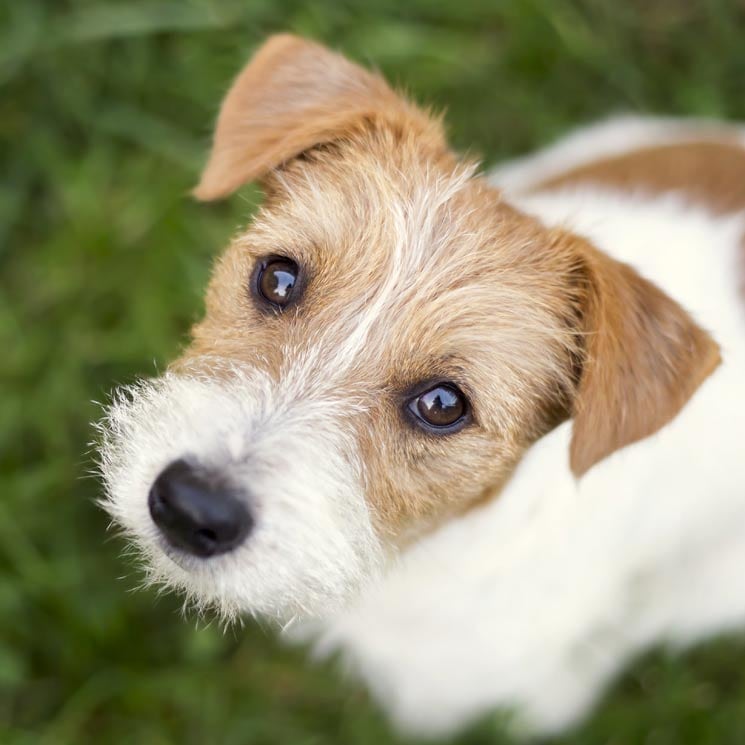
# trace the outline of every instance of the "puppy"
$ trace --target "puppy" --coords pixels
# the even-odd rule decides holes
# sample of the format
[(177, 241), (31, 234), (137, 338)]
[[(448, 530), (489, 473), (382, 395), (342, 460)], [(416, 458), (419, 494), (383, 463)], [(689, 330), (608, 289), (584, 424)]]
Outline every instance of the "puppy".
[(535, 730), (552, 731), (577, 719), (626, 657), (657, 639), (687, 640), (738, 624), (745, 616), (745, 540), (745, 396), (745, 319), (740, 285), (745, 224), (745, 135), (742, 129), (710, 122), (621, 119), (581, 131), (538, 155), (501, 167), (489, 179), (448, 147), (440, 118), (396, 94), (381, 78), (314, 43), (283, 34), (269, 39), (240, 74), (221, 105), (211, 155), (194, 195), (203, 201), (225, 197), (250, 180), (260, 180), (267, 197), (250, 227), (240, 230), (217, 263), (189, 346), (163, 377), (118, 392), (102, 426), (101, 466), (107, 493), (104, 506), (140, 549), (151, 580), (180, 590), (198, 609), (213, 607), (229, 619), (246, 612), (314, 633), (321, 651), (343, 649), (399, 725), (432, 734), (448, 733), (494, 707), (511, 707)]

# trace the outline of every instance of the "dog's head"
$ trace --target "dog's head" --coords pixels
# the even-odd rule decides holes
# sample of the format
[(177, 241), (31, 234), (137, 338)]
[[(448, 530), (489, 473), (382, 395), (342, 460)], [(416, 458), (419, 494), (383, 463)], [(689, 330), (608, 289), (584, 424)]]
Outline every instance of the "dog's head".
[(202, 200), (221, 198), (250, 180), (261, 179), (267, 198), (253, 224), (235, 238), (217, 264), (206, 297), (206, 316), (194, 329), (191, 345), (165, 376), (121, 393), (105, 422), (102, 462), (108, 497), (104, 505), (142, 548), (154, 576), (228, 613), (244, 610), (283, 619), (331, 612), (380, 571), (396, 548), (444, 519), (496, 493), (527, 446), (563, 419), (575, 417), (570, 460), (577, 476), (616, 449), (652, 433), (673, 417), (719, 360), (716, 346), (678, 305), (628, 267), (610, 259), (573, 234), (548, 228), (512, 207), (447, 146), (439, 120), (393, 92), (383, 80), (318, 45), (290, 36), (276, 36), (261, 48), (235, 82), (223, 103), (208, 164), (195, 193)]

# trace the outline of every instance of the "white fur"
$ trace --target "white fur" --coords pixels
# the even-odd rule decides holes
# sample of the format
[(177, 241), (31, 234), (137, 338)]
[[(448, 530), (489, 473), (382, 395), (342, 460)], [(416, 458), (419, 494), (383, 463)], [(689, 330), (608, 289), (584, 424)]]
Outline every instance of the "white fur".
[[(745, 214), (715, 217), (676, 194), (658, 198), (619, 194), (590, 187), (569, 189), (558, 194), (519, 198), (516, 185), (527, 185), (584, 158), (581, 133), (518, 168), (496, 172), (496, 183), (510, 184), (519, 206), (550, 224), (563, 224), (592, 239), (598, 247), (631, 264), (681, 302), (721, 345), (724, 363), (702, 386), (678, 417), (659, 433), (614, 454), (577, 481), (568, 469), (569, 422), (533, 446), (499, 499), (454, 520), (410, 549), (381, 584), (366, 591), (356, 605), (320, 630), (319, 653), (341, 649), (397, 723), (405, 729), (428, 734), (446, 735), (497, 706), (517, 709), (519, 724), (544, 733), (558, 730), (584, 714), (613, 674), (632, 656), (654, 642), (686, 643), (745, 623), (745, 328), (745, 310), (737, 292), (739, 243), (745, 229)], [(667, 122), (622, 121), (588, 133), (587, 157), (618, 150), (619, 138), (635, 147), (664, 135)], [(683, 125), (671, 124), (670, 135), (675, 137)]]
[[(230, 618), (243, 611), (288, 622), (297, 614), (306, 618), (331, 613), (381, 568), (383, 551), (373, 531), (361, 486), (354, 448), (337, 421), (351, 402), (334, 400), (330, 394), (303, 397), (294, 385), (280, 386), (257, 372), (231, 371), (232, 381), (204, 376), (167, 374), (160, 379), (119, 393), (103, 424), (102, 470), (107, 488), (105, 507), (143, 553), (150, 580), (182, 590), (199, 608), (209, 604)], [(183, 457), (203, 467), (219, 470), (241, 487), (256, 521), (250, 540), (231, 553), (203, 561), (169, 548), (150, 518), (146, 499), (150, 486), (165, 465)]]

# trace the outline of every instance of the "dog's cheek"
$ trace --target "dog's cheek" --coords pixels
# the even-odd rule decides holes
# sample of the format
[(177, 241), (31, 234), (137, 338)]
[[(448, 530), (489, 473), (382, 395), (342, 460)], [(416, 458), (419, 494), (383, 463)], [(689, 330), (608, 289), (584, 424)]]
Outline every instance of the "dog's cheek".
[(376, 440), (374, 434), (364, 437), (361, 449), (366, 466), (366, 497), (378, 530), (390, 540), (398, 542), (432, 528), (454, 515), (497, 494), (519, 456), (519, 448), (512, 442), (501, 440), (483, 432), (466, 433), (438, 438), (404, 430), (394, 438)]

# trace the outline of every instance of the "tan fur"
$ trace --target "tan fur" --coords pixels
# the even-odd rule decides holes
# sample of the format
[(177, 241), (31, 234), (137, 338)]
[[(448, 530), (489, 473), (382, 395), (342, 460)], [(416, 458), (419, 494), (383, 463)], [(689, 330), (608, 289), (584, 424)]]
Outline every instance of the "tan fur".
[(268, 171), (311, 147), (350, 136), (374, 122), (384, 119), (391, 132), (417, 131), (426, 143), (431, 155), (445, 152), (446, 148), (439, 121), (424, 114), (393, 93), (383, 79), (364, 70), (317, 44), (286, 34), (273, 36), (258, 52), (237, 78), (224, 100), (217, 122), (212, 153), (194, 193), (199, 200), (210, 200), (226, 196), (241, 185), (262, 176)]
[[(724, 131), (713, 129), (709, 132), (701, 131), (701, 139), (660, 146), (642, 148), (610, 158), (600, 160), (562, 173), (536, 185), (531, 191), (550, 191), (585, 184), (596, 184), (624, 191), (656, 194), (674, 192), (685, 194), (694, 202), (704, 205), (716, 214), (721, 214), (745, 210), (745, 147)], [(745, 300), (745, 235), (743, 235), (741, 256), (742, 294)]]
[[(674, 415), (716, 363), (716, 346), (675, 303), (628, 268), (604, 256), (576, 236), (544, 228), (537, 220), (505, 204), (500, 194), (446, 149), (439, 124), (389, 89), (382, 80), (313, 43), (282, 35), (266, 43), (236, 81), (220, 113), (213, 151), (196, 195), (206, 200), (227, 194), (249, 179), (262, 178), (269, 196), (252, 226), (234, 240), (217, 264), (207, 295), (207, 316), (194, 329), (192, 345), (176, 365), (212, 369), (215, 358), (263, 370), (294, 396), (318, 399), (355, 439), (367, 497), (381, 533), (395, 540), (497, 492), (526, 447), (567, 415), (576, 414), (572, 466), (578, 474), (615, 449), (653, 432)], [(403, 414), (406, 392), (423, 380), (453, 379), (471, 399), (474, 422), (456, 434), (438, 437), (419, 430)], [(293, 257), (308, 277), (299, 305), (278, 315), (261, 310), (247, 289), (255, 261), (272, 253)]]
[(720, 141), (706, 140), (684, 142), (661, 146), (642, 148), (614, 157), (597, 161), (568, 171), (545, 181), (534, 187), (532, 191), (548, 191), (584, 183), (592, 183), (629, 192), (639, 191), (655, 194), (672, 191), (680, 192), (718, 213), (745, 210), (745, 148), (728, 139), (725, 134), (719, 134)]
[(601, 459), (618, 449), (654, 433), (674, 417), (698, 387), (720, 362), (719, 349), (708, 334), (700, 328), (678, 304), (628, 266), (615, 261), (586, 244), (583, 251), (589, 285), (584, 311), (585, 352), (581, 378), (573, 406), (574, 427), (570, 453), (571, 468), (575, 474), (581, 475)]

